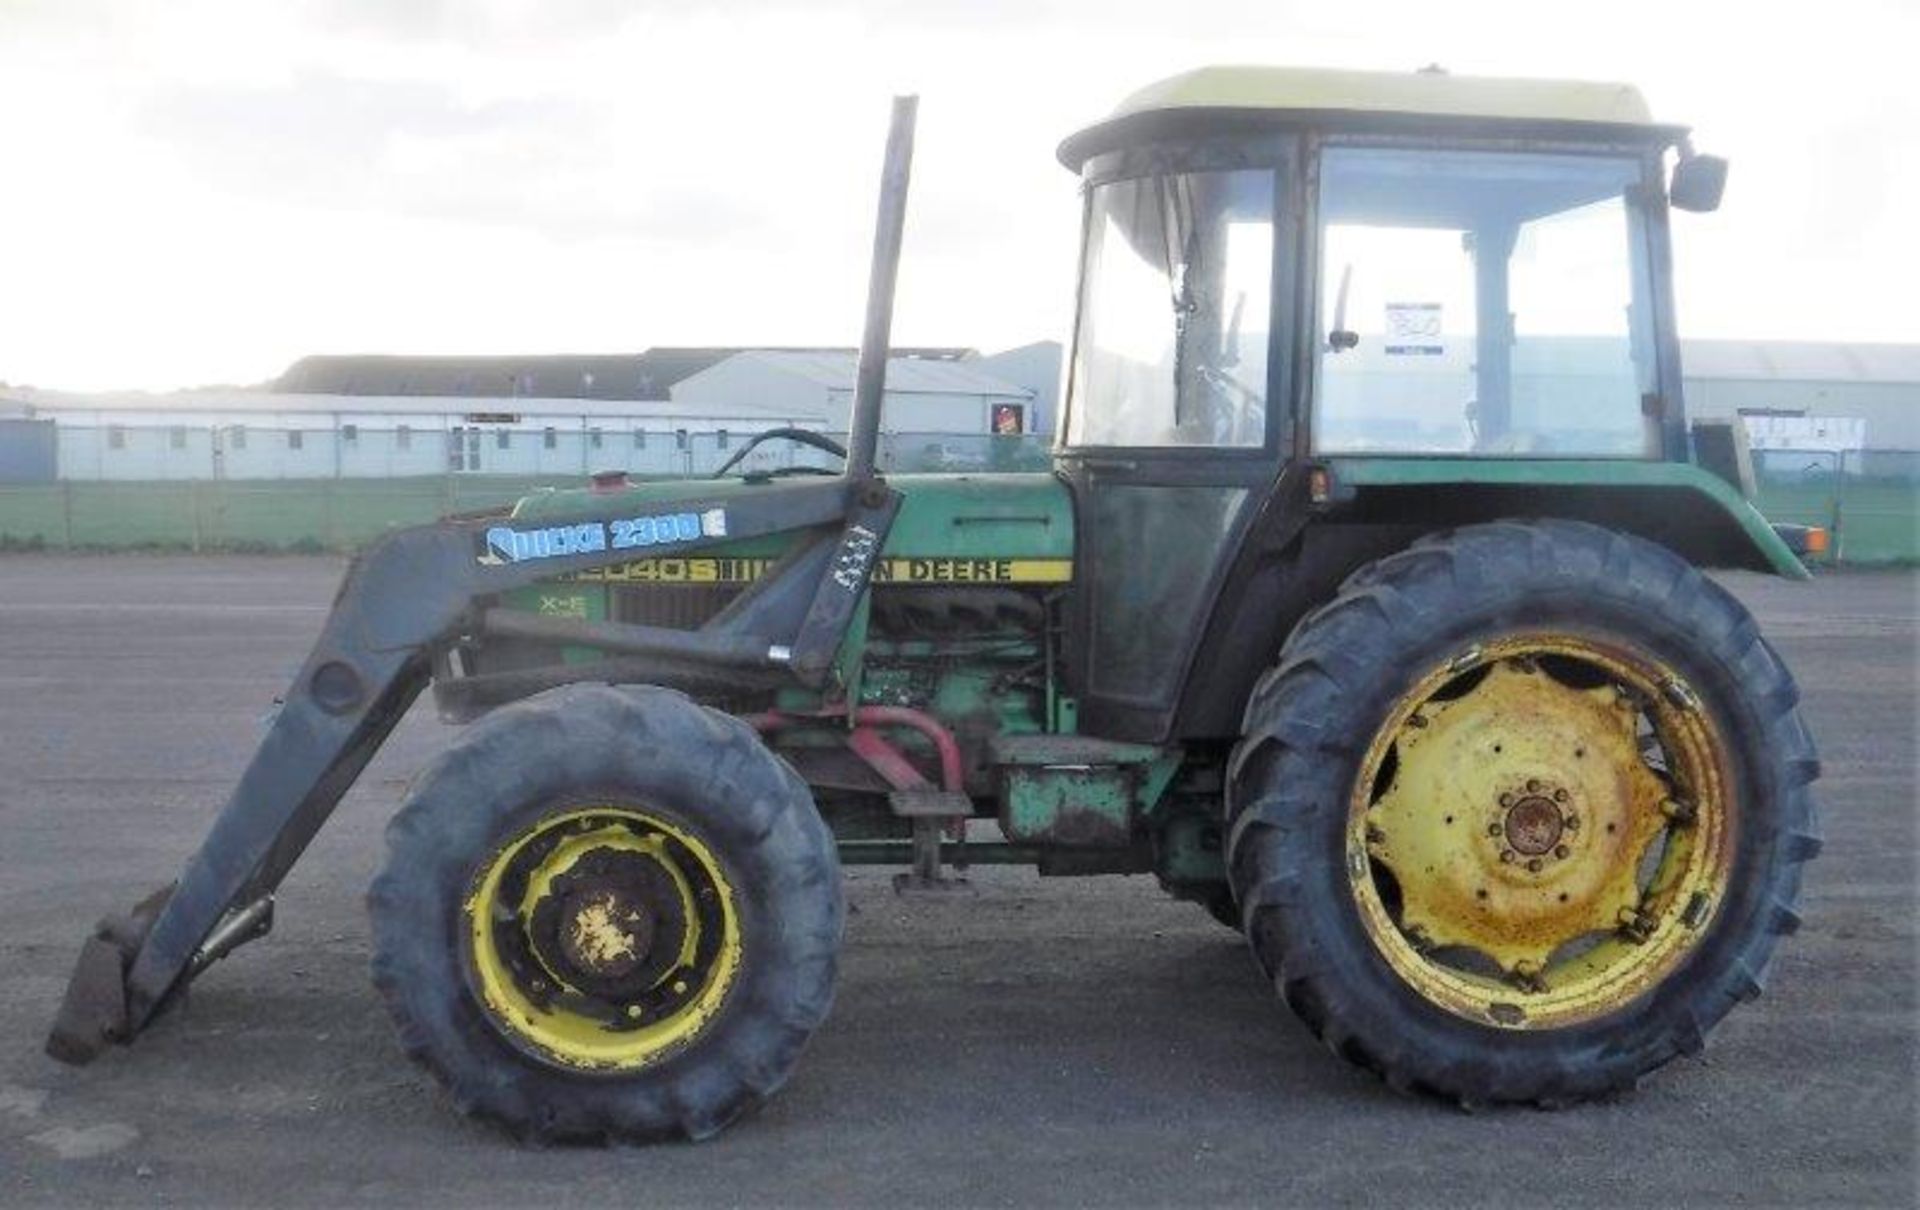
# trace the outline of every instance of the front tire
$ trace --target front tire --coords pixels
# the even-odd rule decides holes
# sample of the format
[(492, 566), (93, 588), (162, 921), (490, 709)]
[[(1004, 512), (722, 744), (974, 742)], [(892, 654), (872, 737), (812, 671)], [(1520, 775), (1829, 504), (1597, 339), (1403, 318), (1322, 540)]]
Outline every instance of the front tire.
[(1819, 850), (1810, 785), (1819, 768), (1790, 677), (1741, 605), (1665, 548), (1585, 523), (1546, 521), (1482, 525), (1434, 537), (1358, 571), (1335, 598), (1303, 621), (1252, 696), (1229, 774), (1229, 871), (1255, 955), (1293, 1010), (1333, 1051), (1399, 1086), (1467, 1103), (1569, 1103), (1623, 1089), (1679, 1054), (1694, 1053), (1733, 1004), (1757, 995), (1778, 934), (1793, 931), (1802, 864)]
[(529, 1138), (640, 1141), (713, 1135), (782, 1085), (831, 1003), (844, 911), (837, 852), (804, 784), (745, 724), (664, 689), (575, 684), (497, 711), (473, 726), (423, 775), (388, 829), (389, 860), (370, 891), (375, 977), (408, 1054), (438, 1076), (461, 1108)]

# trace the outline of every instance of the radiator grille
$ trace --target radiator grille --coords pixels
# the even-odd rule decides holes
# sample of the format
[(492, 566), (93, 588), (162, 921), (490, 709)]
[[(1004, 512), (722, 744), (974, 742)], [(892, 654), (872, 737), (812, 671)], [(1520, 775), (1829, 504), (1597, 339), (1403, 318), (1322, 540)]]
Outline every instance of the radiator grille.
[(610, 612), (615, 622), (688, 630), (699, 628), (720, 611), (745, 589), (740, 585), (693, 585), (649, 584), (642, 586), (618, 586), (611, 590)]

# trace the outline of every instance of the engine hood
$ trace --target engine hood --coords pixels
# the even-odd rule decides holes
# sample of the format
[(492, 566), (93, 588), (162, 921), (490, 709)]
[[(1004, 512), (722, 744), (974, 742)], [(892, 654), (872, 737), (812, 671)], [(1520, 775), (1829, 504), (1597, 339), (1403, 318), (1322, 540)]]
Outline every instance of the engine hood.
[[(885, 480), (904, 500), (882, 552), (896, 561), (894, 579), (925, 578), (935, 582), (1069, 578), (1074, 541), (1072, 498), (1066, 485), (1049, 473), (903, 474)], [(721, 501), (748, 497), (769, 487), (765, 480), (674, 479), (634, 483), (611, 490), (592, 488), (547, 490), (521, 499), (512, 513), (516, 520), (562, 521), (577, 517), (602, 516), (629, 503), (637, 513), (684, 500)], [(713, 554), (752, 558), (777, 556), (791, 542), (788, 534), (719, 544), (709, 548)], [(1067, 566), (1034, 567), (1034, 561), (1065, 562)], [(915, 566), (913, 560), (944, 562)], [(1003, 567), (995, 561), (1024, 561)]]

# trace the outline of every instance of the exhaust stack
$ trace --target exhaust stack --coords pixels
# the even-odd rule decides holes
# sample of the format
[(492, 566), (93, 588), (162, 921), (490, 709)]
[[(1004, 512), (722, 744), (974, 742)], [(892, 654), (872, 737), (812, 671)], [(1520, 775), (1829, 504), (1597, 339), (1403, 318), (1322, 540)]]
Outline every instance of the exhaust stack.
[(848, 453), (844, 473), (848, 479), (858, 481), (874, 477), (887, 363), (890, 352), (890, 333), (896, 279), (901, 250), (917, 111), (917, 96), (894, 97), (877, 214), (865, 322), (849, 423)]

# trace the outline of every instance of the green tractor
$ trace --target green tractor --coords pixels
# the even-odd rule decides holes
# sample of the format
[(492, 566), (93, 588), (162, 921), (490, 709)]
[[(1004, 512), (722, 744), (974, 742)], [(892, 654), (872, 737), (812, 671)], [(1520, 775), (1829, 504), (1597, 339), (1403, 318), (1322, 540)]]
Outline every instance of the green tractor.
[(1737, 442), (1684, 416), (1671, 290), (1669, 210), (1715, 207), (1726, 171), (1620, 86), (1227, 67), (1157, 83), (1060, 148), (1084, 195), (1084, 243), (1064, 411), (1050, 473), (882, 476), (875, 459), (911, 144), (913, 101), (897, 102), (883, 178), (867, 323), (842, 470), (797, 465), (704, 481), (629, 483), (622, 474), (382, 538), (352, 563), (321, 638), (206, 842), (176, 881), (88, 940), (48, 1047), (73, 1062), (135, 1037), (211, 963), (271, 926), (274, 889), (392, 727), (422, 691), (471, 727), (419, 778), (390, 826), (388, 863), (373, 885), (374, 974), (408, 1053), (436, 1073), (460, 1107), (532, 1138), (704, 1138), (780, 1087), (833, 999), (847, 863), (897, 865), (903, 893), (949, 894), (975, 864), (1027, 863), (1050, 875), (1146, 874), (1240, 932), (1281, 996), (1330, 1050), (1400, 1088), (1464, 1103), (1568, 1104), (1633, 1086), (1757, 993), (1819, 839), (1810, 787), (1819, 767), (1789, 672), (1707, 566), (1806, 576), (1791, 547), (1741, 496)]

